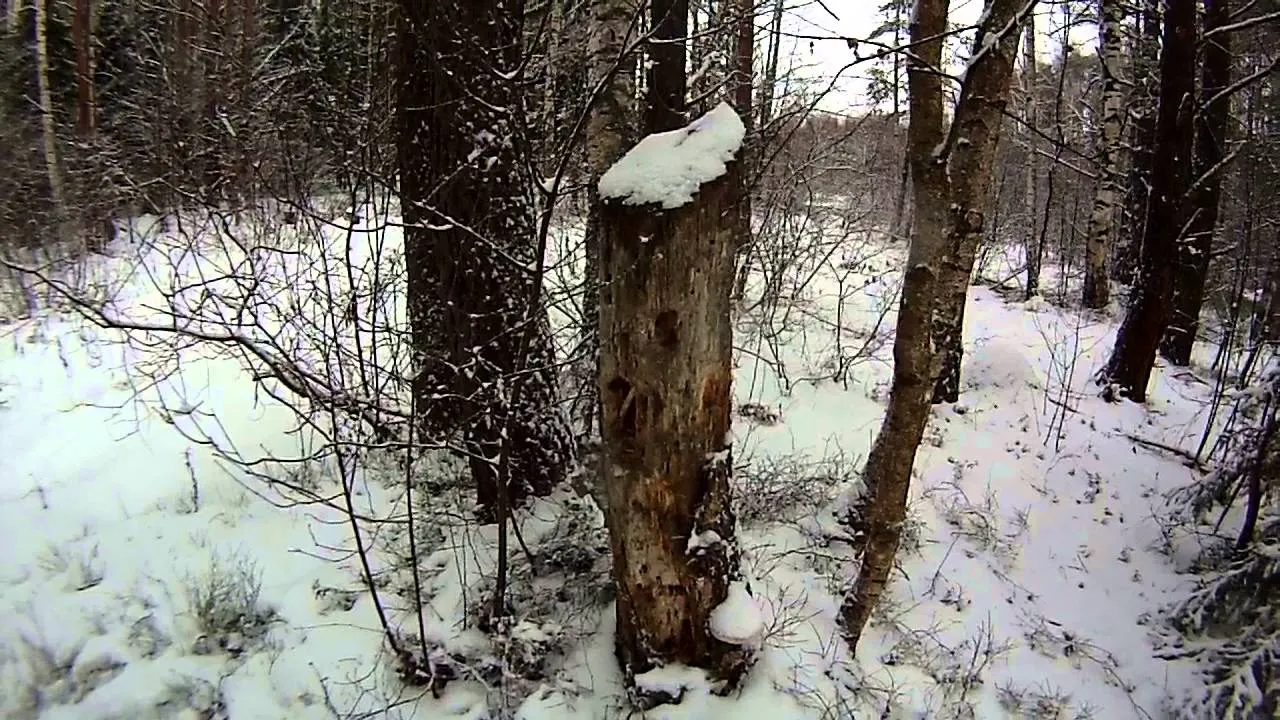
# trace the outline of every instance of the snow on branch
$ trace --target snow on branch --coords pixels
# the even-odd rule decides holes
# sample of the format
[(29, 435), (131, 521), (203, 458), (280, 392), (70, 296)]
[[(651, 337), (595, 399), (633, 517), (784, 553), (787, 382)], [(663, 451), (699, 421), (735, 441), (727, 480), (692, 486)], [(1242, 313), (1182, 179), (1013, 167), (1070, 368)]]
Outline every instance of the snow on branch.
[(671, 210), (687, 204), (702, 185), (723, 176), (729, 163), (740, 149), (746, 130), (738, 114), (726, 103), (722, 103), (682, 129), (648, 135), (613, 165), (599, 180), (599, 193), (603, 200), (620, 200), (627, 205), (661, 204), (664, 209)]

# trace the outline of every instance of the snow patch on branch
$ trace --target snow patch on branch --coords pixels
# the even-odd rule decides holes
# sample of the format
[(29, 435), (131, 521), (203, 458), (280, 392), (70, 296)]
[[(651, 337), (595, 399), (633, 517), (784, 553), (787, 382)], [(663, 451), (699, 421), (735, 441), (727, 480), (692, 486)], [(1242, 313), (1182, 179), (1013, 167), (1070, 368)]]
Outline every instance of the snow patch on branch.
[(745, 128), (738, 114), (724, 102), (683, 128), (647, 136), (620, 159), (600, 178), (598, 187), (601, 198), (607, 200), (620, 200), (627, 205), (659, 204), (667, 211), (688, 204), (701, 186), (724, 175), (727, 163), (733, 159), (741, 147), (745, 134)]

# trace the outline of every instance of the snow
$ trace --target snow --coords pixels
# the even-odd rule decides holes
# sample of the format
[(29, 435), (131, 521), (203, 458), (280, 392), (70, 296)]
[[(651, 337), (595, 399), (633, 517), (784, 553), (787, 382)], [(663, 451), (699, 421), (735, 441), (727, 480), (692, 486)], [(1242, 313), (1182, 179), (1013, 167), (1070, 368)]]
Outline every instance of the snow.
[(711, 547), (718, 543), (723, 542), (721, 537), (715, 530), (705, 530), (691, 535), (687, 543), (686, 552), (693, 552), (701, 548)]
[[(737, 319), (735, 401), (781, 408), (783, 421), (769, 425), (734, 415), (732, 458), (737, 472), (743, 576), (710, 621), (715, 636), (755, 648), (755, 663), (738, 694), (716, 697), (697, 669), (668, 665), (639, 676), (642, 686), (683, 696), (682, 703), (649, 711), (654, 718), (1025, 717), (1046, 706), (1066, 717), (1159, 717), (1164, 706), (1195, 685), (1191, 661), (1156, 658), (1149, 633), (1165, 604), (1191, 586), (1173, 562), (1188, 539), (1168, 536), (1158, 520), (1163, 493), (1195, 478), (1180, 459), (1133, 443), (1129, 436), (1194, 448), (1212, 387), (1157, 369), (1148, 407), (1101, 402), (1088, 382), (1109, 351), (1116, 318), (1077, 314), (1047, 303), (1010, 303), (983, 286), (970, 291), (962, 406), (935, 407), (913, 478), (906, 536), (886, 596), (855, 654), (840, 639), (838, 606), (859, 568), (836, 517), (862, 491), (858, 474), (884, 414), (901, 247), (871, 243), (849, 269), (794, 267), (795, 278), (815, 278), (794, 294), (812, 310), (783, 328), (762, 312)], [(491, 588), (497, 529), (458, 522), (468, 506), (450, 490), (416, 493), (425, 513), (422, 562), (425, 635), (442, 659), (463, 656), (468, 664), (438, 697), (396, 679), (341, 509), (319, 502), (287, 502), (228, 459), (229, 448), (250, 459), (306, 455), (307, 436), (292, 409), (260, 392), (237, 359), (202, 347), (133, 342), (57, 311), (0, 327), (0, 658), (0, 717), (100, 719), (123, 717), (329, 718), (334, 717), (588, 719), (627, 715), (623, 680), (614, 658), (614, 608), (606, 588), (608, 546), (598, 508), (564, 491), (539, 502), (518, 517), (522, 541), (539, 560), (535, 576), (519, 549), (512, 555), (518, 614), (507, 632), (486, 635), (475, 628), (476, 604)], [(202, 629), (193, 594), (215, 575), (259, 579), (258, 623), (242, 623), (221, 637)], [(397, 627), (416, 638), (403, 568), (404, 534), (392, 523), (365, 527), (386, 607)], [(145, 281), (189, 260), (171, 240), (143, 257), (155, 273), (137, 273), (124, 249), (96, 274), (120, 280), (117, 307), (140, 318), (166, 302)], [(363, 458), (349, 478), (355, 507), (373, 518), (403, 517), (402, 470), (388, 459)], [(268, 464), (263, 474), (298, 473), (329, 495), (342, 486), (332, 462), (309, 461), (290, 468)], [(261, 322), (288, 330), (282, 345), (306, 340), (293, 305), (281, 301), (279, 315)], [(435, 456), (422, 458), (415, 472), (425, 478), (452, 477), (457, 465)], [(835, 359), (866, 347), (844, 378), (832, 380)], [(691, 551), (724, 539), (695, 529), (686, 542)], [(303, 254), (322, 272), (332, 247)], [(553, 279), (552, 296), (565, 296), (570, 274)], [(505, 663), (501, 683), (487, 672), (492, 663)], [(580, 239), (566, 230), (559, 253)], [(398, 237), (384, 237), (394, 260)]]
[(751, 644), (758, 640), (763, 630), (763, 620), (759, 608), (744, 582), (737, 581), (730, 583), (726, 599), (711, 612), (710, 627), (713, 636), (726, 643), (741, 645)]
[(736, 112), (726, 103), (722, 103), (684, 128), (646, 136), (600, 177), (598, 188), (602, 199), (620, 200), (627, 205), (659, 204), (663, 209), (670, 210), (688, 204), (701, 186), (722, 176), (740, 148), (745, 134), (745, 127)]

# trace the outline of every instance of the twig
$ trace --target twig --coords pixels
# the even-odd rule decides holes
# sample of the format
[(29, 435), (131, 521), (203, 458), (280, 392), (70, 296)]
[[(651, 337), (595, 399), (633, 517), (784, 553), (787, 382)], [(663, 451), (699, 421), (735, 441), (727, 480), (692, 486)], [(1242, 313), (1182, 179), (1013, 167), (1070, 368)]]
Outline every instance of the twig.
[(1191, 452), (1178, 447), (1173, 446), (1132, 434), (1125, 433), (1124, 436), (1134, 442), (1145, 447), (1161, 450), (1177, 456), (1183, 458), (1187, 466), (1202, 471), (1207, 471), (1207, 467), (1204, 462), (1196, 458)]

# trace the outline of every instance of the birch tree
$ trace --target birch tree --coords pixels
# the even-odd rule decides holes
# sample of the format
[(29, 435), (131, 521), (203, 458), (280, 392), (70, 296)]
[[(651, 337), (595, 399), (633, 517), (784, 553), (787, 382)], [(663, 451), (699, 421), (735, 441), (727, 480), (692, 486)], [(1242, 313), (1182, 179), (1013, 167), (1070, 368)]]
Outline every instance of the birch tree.
[(1137, 287), (1116, 337), (1111, 356), (1098, 380), (1110, 393), (1116, 392), (1137, 402), (1144, 402), (1158, 347), (1170, 319), (1177, 245), (1183, 234), (1187, 219), (1184, 199), (1190, 187), (1193, 143), (1193, 96), (1195, 80), (1195, 0), (1168, 0), (1164, 15), (1156, 133)]
[(1099, 159), (1100, 176), (1087, 231), (1086, 266), (1083, 294), (1083, 306), (1094, 309), (1106, 308), (1110, 300), (1109, 274), (1107, 270), (1109, 250), (1117, 230), (1117, 218), (1122, 209), (1123, 192), (1121, 172), (1121, 136), (1123, 125), (1124, 84), (1120, 72), (1123, 55), (1123, 7), (1120, 0), (1099, 0), (1099, 27), (1098, 54), (1103, 82), (1102, 93), (1101, 136)]
[(958, 346), (962, 307), (978, 245), (983, 235), (984, 215), (992, 163), (1011, 84), (1020, 24), (1036, 3), (1023, 0), (990, 0), (977, 34), (950, 127), (945, 127), (940, 66), (949, 5), (948, 0), (918, 0), (910, 27), (910, 40), (915, 51), (908, 64), (909, 110), (908, 144), (916, 212), (916, 233), (909, 250), (894, 347), (894, 374), (888, 410), (863, 472), (868, 494), (847, 520), (865, 533), (863, 563), (855, 586), (842, 605), (842, 623), (850, 645), (854, 648), (888, 581), (900, 539), (914, 458), (930, 414), (930, 395), (937, 366), (931, 344), (940, 335)]
[[(947, 233), (950, 244), (938, 268), (937, 291), (931, 328), (935, 353), (933, 403), (957, 402), (960, 391), (964, 314), (972, 269), (983, 230), (983, 208), (990, 179), (990, 166), (1010, 91), (1013, 55), (1017, 46), (1017, 28), (1005, 27), (1011, 17), (1021, 23), (1035, 4), (1034, 0), (1007, 3), (1003, 0), (990, 0), (987, 4), (987, 22), (983, 24), (973, 50), (952, 123), (940, 146), (944, 152), (936, 158), (937, 165), (947, 164), (948, 182), (943, 185), (951, 198)], [(982, 68), (983, 85), (969, 77)], [(966, 208), (970, 216), (962, 219), (955, 208)]]
[(1024, 231), (1024, 249), (1026, 256), (1026, 275), (1025, 298), (1030, 299), (1039, 292), (1044, 250), (1044, 235), (1038, 231), (1037, 214), (1039, 203), (1038, 191), (1041, 162), (1038, 153), (1038, 140), (1039, 124), (1037, 78), (1039, 61), (1037, 57), (1035, 15), (1028, 14), (1023, 28), (1022, 57), (1023, 69), (1022, 73), (1023, 117), (1025, 124), (1025, 140), (1027, 149), (1024, 192), (1026, 220)]

